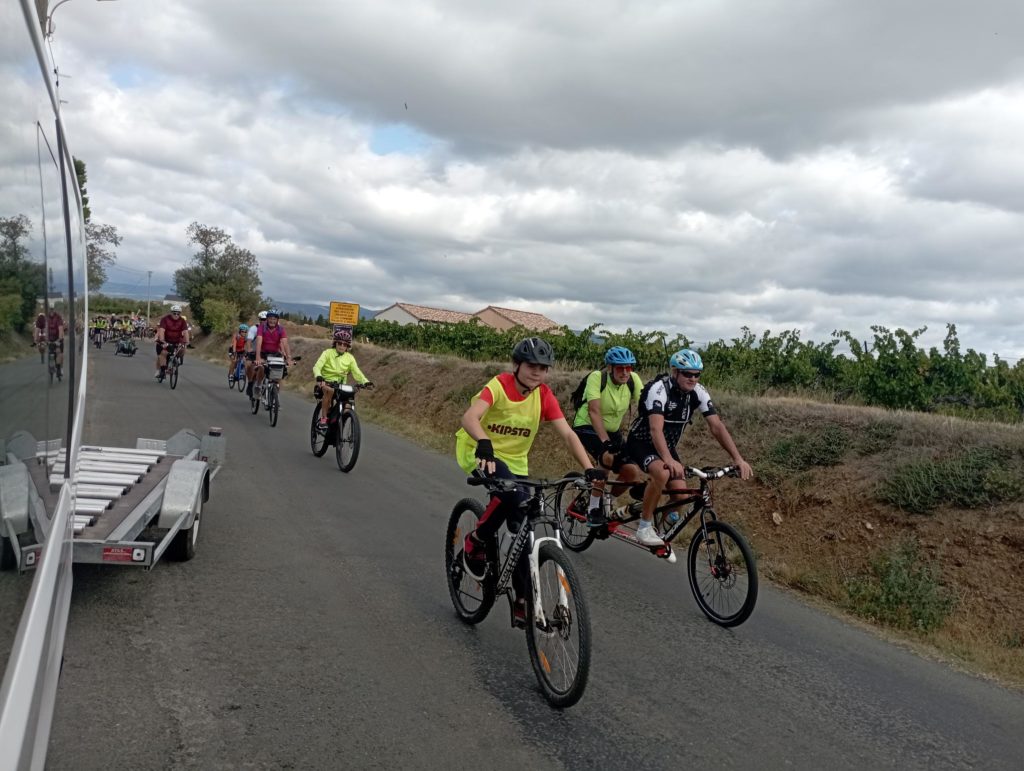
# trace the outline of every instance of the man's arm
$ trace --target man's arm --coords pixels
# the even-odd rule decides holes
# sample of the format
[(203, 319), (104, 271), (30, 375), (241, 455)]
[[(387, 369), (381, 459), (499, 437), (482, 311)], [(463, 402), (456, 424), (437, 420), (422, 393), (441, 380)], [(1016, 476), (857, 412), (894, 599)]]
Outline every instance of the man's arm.
[(605, 428), (601, 406), (601, 399), (593, 399), (588, 402), (588, 415), (591, 424), (595, 432), (603, 443), (609, 441), (609, 436)]
[(579, 438), (569, 425), (565, 418), (560, 418), (549, 422), (562, 439), (576, 460), (583, 469), (589, 469), (594, 467), (588, 454), (582, 444)]

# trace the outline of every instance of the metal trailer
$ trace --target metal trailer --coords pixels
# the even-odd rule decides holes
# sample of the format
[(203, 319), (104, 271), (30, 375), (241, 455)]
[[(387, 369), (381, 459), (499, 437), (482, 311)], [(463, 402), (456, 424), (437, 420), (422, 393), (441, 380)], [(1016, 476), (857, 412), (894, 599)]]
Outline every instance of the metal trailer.
[[(185, 562), (195, 555), (204, 503), (209, 499), (210, 482), (223, 465), (226, 447), (220, 428), (211, 428), (205, 437), (184, 429), (167, 440), (138, 439), (134, 448), (81, 445), (71, 487), (73, 511), (73, 562), (152, 568), (164, 555)], [(0, 471), (0, 569), (24, 572), (35, 568), (51, 528), (50, 512), (55, 511), (57, 497), (65, 480), (64, 451), (23, 433), (6, 442), (7, 462)]]

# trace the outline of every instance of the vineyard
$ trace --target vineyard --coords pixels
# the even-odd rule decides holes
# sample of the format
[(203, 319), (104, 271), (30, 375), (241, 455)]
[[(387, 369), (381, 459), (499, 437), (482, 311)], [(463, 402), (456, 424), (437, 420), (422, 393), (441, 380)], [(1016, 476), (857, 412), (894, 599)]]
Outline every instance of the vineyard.
[[(990, 363), (986, 356), (971, 349), (962, 353), (955, 326), (949, 323), (942, 349), (925, 350), (917, 344), (926, 327), (911, 331), (872, 326), (873, 340), (862, 342), (846, 331), (836, 331), (828, 343), (803, 342), (798, 331), (788, 330), (775, 335), (767, 330), (759, 337), (744, 327), (739, 337), (698, 347), (705, 363), (706, 384), (744, 394), (802, 395), (825, 401), (939, 413), (1000, 422), (1020, 422), (1024, 416), (1024, 360), (1012, 366), (995, 355)], [(529, 333), (522, 329), (498, 331), (478, 323), (415, 326), (367, 319), (354, 330), (359, 337), (385, 347), (453, 355), (472, 361), (505, 361), (516, 341)], [(630, 348), (638, 359), (637, 369), (645, 376), (664, 370), (669, 352), (692, 345), (688, 337), (655, 332), (608, 333), (595, 325), (577, 333), (563, 327), (556, 333), (543, 335), (554, 347), (559, 367), (583, 369), (600, 366), (605, 349), (616, 344)]]

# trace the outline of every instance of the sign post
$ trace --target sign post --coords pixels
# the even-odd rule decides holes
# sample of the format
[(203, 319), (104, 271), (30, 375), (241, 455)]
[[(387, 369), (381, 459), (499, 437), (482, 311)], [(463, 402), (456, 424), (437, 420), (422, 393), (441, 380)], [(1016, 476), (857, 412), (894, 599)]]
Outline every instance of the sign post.
[(348, 303), (331, 301), (330, 305), (329, 316), (329, 320), (332, 325), (333, 331), (336, 332), (340, 329), (351, 329), (358, 324), (359, 318), (359, 305), (354, 303)]

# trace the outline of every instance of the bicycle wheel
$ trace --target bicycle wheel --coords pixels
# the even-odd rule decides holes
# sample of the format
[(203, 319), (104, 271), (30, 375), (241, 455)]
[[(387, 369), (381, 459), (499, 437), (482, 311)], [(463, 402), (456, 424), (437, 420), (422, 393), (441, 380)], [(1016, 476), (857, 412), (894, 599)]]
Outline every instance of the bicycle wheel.
[(466, 624), (477, 624), (486, 618), (495, 601), (494, 584), (494, 576), (488, 573), (483, 582), (478, 582), (465, 572), (462, 556), (464, 539), (469, 532), (475, 530), (479, 518), (485, 509), (479, 500), (467, 498), (459, 501), (452, 510), (446, 530), (445, 555), (445, 572), (450, 596), (457, 615)]
[(318, 458), (323, 456), (326, 452), (329, 446), (328, 438), (326, 434), (322, 433), (318, 430), (318, 425), (321, 409), (320, 403), (317, 403), (314, 409), (310, 429), (310, 444), (313, 454)]
[(239, 392), (244, 392), (247, 384), (247, 379), (244, 367), (240, 367), (238, 372), (236, 374), (235, 381), (237, 388)]
[(527, 644), (535, 675), (546, 699), (553, 707), (562, 708), (572, 706), (582, 697), (588, 678), (590, 662), (590, 630), (589, 613), (579, 580), (567, 555), (551, 543), (543, 543), (538, 553), (538, 576), (539, 584), (537, 588), (544, 617), (543, 622), (538, 621), (538, 614), (531, 597), (529, 616), (527, 622)]
[(691, 589), (700, 608), (711, 621), (724, 627), (732, 627), (743, 623), (753, 611), (758, 593), (758, 580), (755, 560), (747, 543), (732, 526), (720, 521), (708, 521), (706, 527), (707, 539), (699, 528), (690, 542), (688, 553), (688, 576)]
[(178, 368), (176, 363), (168, 368), (169, 370), (168, 374), (169, 382), (170, 387), (172, 390), (176, 388), (178, 381)]
[(279, 411), (279, 397), (277, 388), (272, 386), (267, 393), (267, 400), (266, 409), (271, 427), (277, 426)]
[(337, 441), (335, 445), (337, 463), (340, 470), (347, 473), (354, 468), (359, 455), (361, 436), (360, 424), (357, 416), (354, 411), (343, 412), (340, 417)]
[[(595, 529), (588, 526), (585, 512), (589, 502), (589, 492), (576, 490), (570, 482), (565, 482), (556, 487), (555, 506), (555, 514), (561, 529), (561, 538), (565, 547), (575, 552), (583, 552), (593, 543), (595, 536)], [(581, 472), (571, 472), (566, 476), (582, 477)]]

